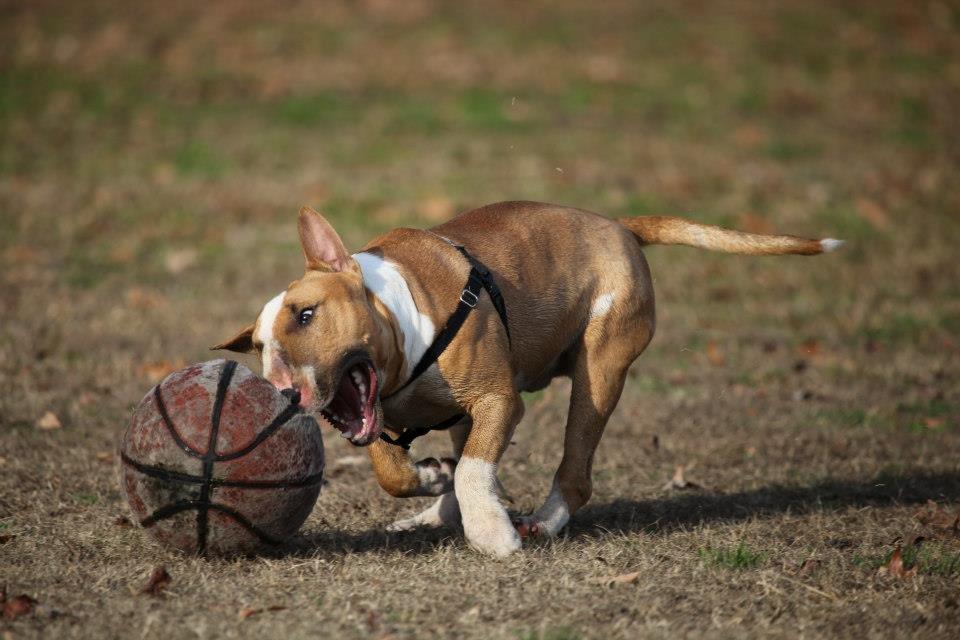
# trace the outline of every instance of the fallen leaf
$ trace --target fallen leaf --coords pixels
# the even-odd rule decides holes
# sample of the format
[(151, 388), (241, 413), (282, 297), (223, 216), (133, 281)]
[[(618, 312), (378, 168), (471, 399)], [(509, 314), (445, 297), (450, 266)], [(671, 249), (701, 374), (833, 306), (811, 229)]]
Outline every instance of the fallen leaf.
[(725, 362), (725, 358), (717, 344), (713, 342), (709, 342), (706, 348), (705, 354), (708, 361), (715, 366), (722, 366)]
[(671, 490), (696, 489), (700, 488), (700, 485), (686, 480), (684, 474), (684, 466), (678, 465), (675, 470), (674, 476), (663, 487), (664, 490)]
[(254, 615), (255, 615), (267, 612), (286, 610), (287, 606), (276, 605), (266, 607), (264, 608), (243, 608), (238, 613), (239, 620), (244, 620)]
[(914, 576), (917, 570), (916, 566), (906, 569), (902, 554), (902, 547), (898, 544), (887, 565), (880, 568), (880, 571), (884, 571), (892, 576), (900, 578), (910, 578)]
[(809, 356), (815, 356), (819, 354), (821, 349), (819, 342), (815, 339), (808, 339), (801, 344), (797, 349), (799, 353)]
[(9, 599), (5, 599), (3, 606), (3, 617), (6, 619), (12, 619), (31, 614), (37, 601), (25, 594), (22, 594)]
[(95, 454), (96, 459), (101, 462), (105, 463), (109, 463), (114, 460), (114, 456), (113, 452), (109, 451), (100, 451)]
[(941, 427), (945, 424), (946, 420), (941, 417), (928, 417), (923, 419), (923, 424), (926, 428), (935, 429)]
[(132, 524), (128, 518), (124, 516), (117, 516), (113, 522), (114, 525), (119, 527), (126, 528), (132, 526)]
[(613, 576), (589, 578), (588, 582), (605, 586), (611, 586), (615, 584), (632, 584), (639, 578), (640, 573), (639, 571)]
[(5, 544), (15, 539), (16, 536), (12, 535), (0, 535), (0, 544)]
[(806, 558), (801, 564), (796, 571), (796, 575), (801, 576), (809, 574), (817, 570), (821, 564), (820, 560), (812, 558)]
[(945, 539), (960, 538), (960, 511), (953, 513), (949, 513), (935, 502), (931, 500), (927, 503), (926, 507), (918, 511), (914, 517), (923, 525), (925, 534), (930, 538)]
[(161, 596), (163, 592), (169, 585), (172, 581), (171, 577), (164, 566), (158, 565), (153, 570), (146, 586), (141, 591), (142, 594), (146, 594), (155, 597)]
[(37, 420), (35, 424), (37, 428), (45, 431), (56, 430), (62, 428), (62, 423), (57, 415), (51, 411), (48, 410)]

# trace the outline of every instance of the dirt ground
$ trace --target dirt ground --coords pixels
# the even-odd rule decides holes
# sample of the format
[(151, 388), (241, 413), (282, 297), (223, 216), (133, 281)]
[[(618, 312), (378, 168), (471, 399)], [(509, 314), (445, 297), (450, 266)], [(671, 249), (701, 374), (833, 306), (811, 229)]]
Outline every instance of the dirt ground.
[[(960, 9), (956, 2), (465, 2), (230, 2), (0, 2), (0, 585), (6, 592), (0, 637), (578, 638), (689, 637), (958, 637), (960, 629), (960, 421), (960, 122)], [(273, 555), (229, 560), (187, 558), (158, 548), (130, 523), (117, 481), (116, 446), (135, 403), (167, 371), (213, 356), (205, 349), (250, 321), (265, 301), (300, 273), (294, 214), (303, 203), (325, 212), (353, 247), (395, 225), (429, 226), (474, 206), (517, 197), (575, 205), (615, 216), (669, 212), (746, 229), (845, 238), (842, 252), (815, 258), (748, 259), (666, 247), (647, 250), (658, 293), (658, 334), (636, 365), (597, 455), (594, 498), (557, 540), (534, 542), (503, 562), (472, 553), (456, 529), (386, 534), (383, 525), (425, 506), (424, 500), (394, 500), (378, 489), (362, 451), (328, 436), (328, 482), (299, 539)], [(544, 499), (559, 457), (568, 383), (527, 396), (527, 412), (500, 471), (516, 512), (530, 512)], [(157, 596), (140, 593), (157, 566), (165, 566), (171, 581)], [(417, 444), (417, 455), (446, 453), (447, 437), (438, 433)]]

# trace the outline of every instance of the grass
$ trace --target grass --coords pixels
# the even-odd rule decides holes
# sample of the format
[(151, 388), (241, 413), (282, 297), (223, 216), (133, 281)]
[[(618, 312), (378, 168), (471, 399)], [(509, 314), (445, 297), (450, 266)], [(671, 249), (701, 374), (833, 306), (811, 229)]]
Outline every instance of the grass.
[(584, 636), (570, 627), (557, 627), (555, 628), (550, 628), (538, 631), (530, 631), (518, 633), (516, 637), (520, 640), (580, 640)]
[(702, 548), (698, 551), (698, 555), (705, 564), (725, 569), (738, 570), (756, 569), (765, 564), (768, 555), (760, 551), (751, 550), (745, 543), (741, 542), (734, 547), (712, 548)]
[[(918, 524), (913, 514), (930, 499), (950, 510), (960, 505), (960, 392), (957, 135), (960, 10), (947, 3), (743, 3), (733, 6), (612, 2), (599, 9), (579, 3), (355, 3), (270, 7), (237, 2), (130, 7), (107, 0), (95, 3), (28, 4), (4, 12), (0, 33), (6, 46), (0, 84), (0, 542), (0, 587), (36, 598), (44, 606), (32, 617), (0, 621), (0, 636), (81, 638), (143, 635), (393, 638), (793, 637), (948, 637), (959, 624), (956, 540), (930, 538), (908, 562), (919, 566), (914, 579), (883, 578), (875, 571)], [(817, 258), (740, 258), (672, 247), (646, 249), (657, 292), (658, 335), (633, 369), (594, 463), (594, 496), (558, 540), (532, 543), (503, 563), (470, 552), (458, 528), (387, 535), (383, 525), (426, 504), (392, 499), (377, 487), (368, 467), (337, 463), (360, 453), (333, 437), (326, 442), (330, 479), (296, 543), (268, 556), (229, 560), (185, 558), (152, 545), (126, 518), (112, 454), (132, 408), (151, 385), (150, 368), (211, 358), (207, 347), (249, 322), (265, 301), (302, 272), (294, 216), (303, 203), (322, 209), (353, 249), (395, 226), (426, 227), (473, 206), (515, 197), (560, 202), (615, 216), (677, 214), (740, 228), (845, 238), (844, 251)], [(528, 409), (499, 470), (515, 513), (529, 513), (543, 503), (559, 460), (569, 384), (559, 382), (524, 398)], [(173, 579), (164, 598), (138, 595), (154, 566), (165, 565)], [(444, 435), (418, 441), (416, 456), (448, 455)], [(33, 425), (51, 409), (64, 427), (44, 432)], [(667, 489), (679, 465), (690, 487)], [(636, 581), (607, 585), (602, 579), (635, 572)]]
[[(915, 568), (917, 572), (922, 575), (948, 578), (960, 576), (960, 552), (943, 544), (931, 543), (925, 543), (918, 548), (912, 544), (902, 550), (902, 556), (905, 569), (909, 570)], [(886, 553), (864, 556), (855, 553), (852, 563), (871, 571), (875, 571), (880, 568), (888, 565), (894, 552), (890, 551)]]

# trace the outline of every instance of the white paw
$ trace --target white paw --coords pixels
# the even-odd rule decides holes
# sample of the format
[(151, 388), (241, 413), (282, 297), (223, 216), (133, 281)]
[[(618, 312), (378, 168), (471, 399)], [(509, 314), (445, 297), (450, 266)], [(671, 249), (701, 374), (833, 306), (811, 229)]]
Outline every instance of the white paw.
[(481, 459), (465, 457), (460, 460), (456, 472), (455, 490), (460, 507), (464, 532), (468, 543), (474, 548), (483, 553), (502, 558), (521, 548), (521, 541), (497, 495), (496, 465)]
[(422, 495), (439, 496), (453, 491), (456, 466), (456, 461), (450, 458), (445, 458), (439, 461), (434, 458), (428, 458), (415, 463), (419, 479), (419, 484)]
[(470, 518), (464, 514), (463, 523), (466, 539), (470, 546), (480, 552), (500, 558), (505, 557), (520, 549), (522, 545), (522, 540), (507, 515), (504, 509), (501, 514), (488, 513), (480, 514), (473, 514)]
[(423, 511), (411, 517), (395, 521), (386, 527), (387, 532), (407, 531), (422, 527), (438, 527), (456, 523), (460, 515), (456, 497), (452, 491), (440, 496), (432, 505)]
[(545, 503), (534, 514), (518, 518), (515, 523), (517, 530), (522, 538), (542, 536), (555, 537), (568, 522), (570, 517), (569, 509), (560, 489), (555, 481)]

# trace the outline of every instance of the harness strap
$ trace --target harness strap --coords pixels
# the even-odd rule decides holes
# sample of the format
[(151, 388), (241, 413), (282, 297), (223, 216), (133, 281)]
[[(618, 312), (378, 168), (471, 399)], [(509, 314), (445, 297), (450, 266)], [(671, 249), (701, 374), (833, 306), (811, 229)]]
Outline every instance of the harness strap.
[(426, 427), (417, 427), (404, 430), (397, 438), (393, 438), (382, 432), (381, 431), (380, 438), (390, 444), (399, 446), (406, 450), (410, 449), (412, 442), (416, 439), (433, 431), (448, 429), (464, 418), (464, 414), (459, 414), (445, 420), (432, 426)]
[[(443, 240), (458, 250), (467, 260), (471, 266), (466, 284), (460, 295), (457, 308), (448, 318), (445, 325), (418, 361), (406, 382), (402, 386), (385, 398), (393, 397), (412, 383), (434, 364), (453, 340), (473, 309), (477, 306), (481, 292), (486, 290), (507, 334), (508, 342), (511, 342), (505, 301), (500, 290), (486, 266), (470, 254), (464, 246), (438, 235)], [(465, 415), (459, 414), (430, 427), (418, 427), (404, 430), (398, 438), (393, 438), (382, 432), (380, 439), (408, 450), (413, 440), (431, 431), (448, 429), (462, 419)]]

